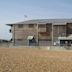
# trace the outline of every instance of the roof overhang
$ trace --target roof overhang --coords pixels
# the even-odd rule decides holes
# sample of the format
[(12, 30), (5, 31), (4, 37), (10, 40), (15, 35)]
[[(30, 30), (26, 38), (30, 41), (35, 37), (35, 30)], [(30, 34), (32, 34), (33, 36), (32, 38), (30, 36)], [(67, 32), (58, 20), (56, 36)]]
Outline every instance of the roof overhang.
[(13, 24), (7, 24), (5, 25), (11, 26), (15, 25)]
[(72, 19), (32, 19), (34, 20), (30, 20), (18, 22), (9, 24), (6, 25), (10, 26), (18, 24), (47, 24), (60, 25), (66, 25), (68, 23), (72, 23)]

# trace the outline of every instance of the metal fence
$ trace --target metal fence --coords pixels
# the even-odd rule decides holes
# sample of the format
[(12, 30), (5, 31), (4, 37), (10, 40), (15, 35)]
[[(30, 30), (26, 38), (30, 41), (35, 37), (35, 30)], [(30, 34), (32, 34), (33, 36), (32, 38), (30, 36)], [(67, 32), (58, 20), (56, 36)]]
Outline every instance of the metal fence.
[(21, 45), (17, 46), (13, 46), (13, 44), (9, 42), (5, 43), (0, 43), (0, 48), (4, 47), (5, 48), (35, 48), (40, 49), (53, 50), (72, 50), (72, 46), (19, 46)]

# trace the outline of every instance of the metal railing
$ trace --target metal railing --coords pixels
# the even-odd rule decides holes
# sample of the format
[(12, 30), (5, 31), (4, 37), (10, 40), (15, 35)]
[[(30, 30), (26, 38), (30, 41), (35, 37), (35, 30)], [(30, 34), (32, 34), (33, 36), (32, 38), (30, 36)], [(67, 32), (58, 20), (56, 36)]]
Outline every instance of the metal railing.
[(13, 46), (13, 44), (8, 42), (6, 43), (0, 43), (0, 48), (4, 47), (5, 48), (35, 48), (40, 49), (53, 50), (72, 50), (72, 46), (26, 46), (20, 45), (22, 46), (18, 45), (20, 46), (15, 45), (17, 46)]

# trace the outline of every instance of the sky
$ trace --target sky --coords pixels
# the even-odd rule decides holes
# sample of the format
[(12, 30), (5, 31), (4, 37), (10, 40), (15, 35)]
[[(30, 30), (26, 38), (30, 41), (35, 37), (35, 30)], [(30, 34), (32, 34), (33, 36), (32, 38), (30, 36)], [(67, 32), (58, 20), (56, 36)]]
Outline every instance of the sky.
[[(5, 24), (7, 24), (16, 22), (28, 20), (35, 19), (47, 19), (51, 18), (49, 19), (53, 18), (51, 19), (58, 18), (72, 18), (72, 0), (0, 0), (0, 39), (8, 39), (9, 40), (12, 36), (11, 32), (10, 34), (9, 31), (10, 27)], [(24, 16), (27, 15), (27, 17)]]

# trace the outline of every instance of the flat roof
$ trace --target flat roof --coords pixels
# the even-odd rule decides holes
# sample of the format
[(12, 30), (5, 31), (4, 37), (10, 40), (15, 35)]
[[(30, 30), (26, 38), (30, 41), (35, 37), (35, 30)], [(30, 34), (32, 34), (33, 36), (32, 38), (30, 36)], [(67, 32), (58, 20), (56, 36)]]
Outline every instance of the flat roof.
[(68, 23), (72, 23), (72, 19), (32, 19), (34, 20), (30, 20), (18, 22), (9, 24), (6, 25), (10, 25), (21, 24), (47, 24), (47, 23), (51, 24), (51, 23), (55, 25), (66, 25)]

